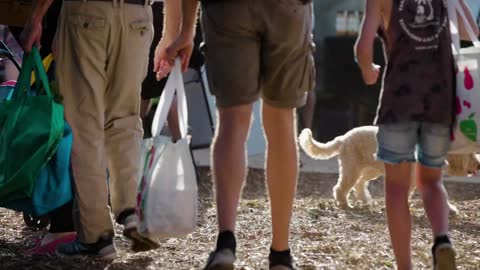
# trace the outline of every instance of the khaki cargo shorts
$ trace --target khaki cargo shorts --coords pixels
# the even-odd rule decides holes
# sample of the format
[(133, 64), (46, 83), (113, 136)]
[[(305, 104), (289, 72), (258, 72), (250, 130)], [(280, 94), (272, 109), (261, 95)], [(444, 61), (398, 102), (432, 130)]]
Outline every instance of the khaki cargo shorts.
[(307, 91), (314, 90), (315, 70), (313, 57), (312, 26), (312, 4), (303, 4), (298, 0), (226, 0), (203, 3), (201, 19), (205, 44), (206, 67), (210, 90), (216, 98), (217, 107), (228, 107), (252, 103), (260, 97), (271, 106), (289, 108), (299, 107), (305, 104)]

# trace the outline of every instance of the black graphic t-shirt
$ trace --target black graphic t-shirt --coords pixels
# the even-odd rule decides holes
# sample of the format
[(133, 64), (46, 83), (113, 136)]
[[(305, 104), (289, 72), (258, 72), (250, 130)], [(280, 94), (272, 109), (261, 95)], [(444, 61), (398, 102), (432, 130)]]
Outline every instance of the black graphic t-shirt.
[(387, 64), (379, 106), (375, 123), (380, 124), (416, 121), (423, 122), (451, 124), (453, 120), (454, 82), (454, 65), (451, 48), (451, 40), (447, 13), (446, 0), (392, 0), (393, 4), (391, 17), (389, 26), (381, 30), (384, 42), (385, 51), (387, 58)]

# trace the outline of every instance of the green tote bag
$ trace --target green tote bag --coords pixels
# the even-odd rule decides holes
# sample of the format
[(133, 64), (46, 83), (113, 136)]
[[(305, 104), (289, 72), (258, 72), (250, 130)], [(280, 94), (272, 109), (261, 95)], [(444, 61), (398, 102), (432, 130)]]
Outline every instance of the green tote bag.
[[(31, 197), (34, 184), (41, 169), (54, 154), (62, 137), (64, 128), (64, 113), (63, 106), (55, 102), (50, 88), (45, 70), (42, 64), (41, 58), (37, 48), (33, 48), (31, 53), (24, 54), (22, 70), (19, 77), (11, 99), (0, 103), (0, 204), (13, 200)], [(37, 78), (35, 91), (30, 90), (30, 83), (32, 70)]]

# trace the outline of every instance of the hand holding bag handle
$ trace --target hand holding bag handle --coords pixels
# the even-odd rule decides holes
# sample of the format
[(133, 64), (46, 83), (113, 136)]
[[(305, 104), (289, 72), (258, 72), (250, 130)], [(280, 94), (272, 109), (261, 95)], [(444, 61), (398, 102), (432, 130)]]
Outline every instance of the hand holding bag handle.
[(162, 128), (166, 121), (168, 113), (174, 97), (174, 94), (177, 93), (177, 103), (179, 122), (180, 133), (182, 138), (186, 138), (188, 129), (188, 116), (187, 103), (184, 85), (183, 78), (181, 70), (181, 62), (179, 58), (177, 58), (168, 79), (163, 92), (160, 98), (155, 114), (152, 125), (152, 133), (153, 137), (159, 136)]
[[(176, 59), (174, 67), (168, 79), (157, 108), (152, 125), (152, 131), (153, 139), (144, 140), (145, 154), (145, 166), (142, 174), (137, 201), (137, 213), (139, 220), (139, 231), (144, 235), (156, 240), (174, 237), (182, 237), (194, 231), (197, 225), (198, 191), (196, 175), (187, 137), (187, 103), (181, 69), (181, 60)], [(159, 135), (166, 121), (175, 93), (177, 94), (178, 104), (179, 123), (182, 139), (175, 143)]]

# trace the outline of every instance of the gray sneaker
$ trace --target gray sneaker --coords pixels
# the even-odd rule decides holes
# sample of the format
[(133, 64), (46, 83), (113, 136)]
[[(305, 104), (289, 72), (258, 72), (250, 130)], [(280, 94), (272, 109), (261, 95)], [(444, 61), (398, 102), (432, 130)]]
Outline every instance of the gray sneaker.
[(159, 248), (159, 244), (152, 240), (147, 237), (140, 234), (137, 229), (137, 219), (136, 215), (132, 214), (125, 218), (124, 223), (124, 229), (123, 234), (126, 238), (130, 239), (133, 243), (131, 248), (133, 252), (140, 252), (147, 251)]
[(104, 260), (113, 261), (116, 257), (116, 251), (113, 243), (113, 239), (110, 237), (108, 238), (103, 238), (99, 239), (96, 243), (92, 244), (81, 243), (78, 239), (71, 243), (61, 244), (57, 246), (56, 254), (62, 257), (80, 257), (89, 256), (98, 258)]
[(234, 263), (236, 258), (234, 253), (232, 250), (225, 248), (226, 249), (216, 250), (211, 253), (207, 261), (207, 265), (205, 266), (204, 270), (233, 270), (234, 268)]

